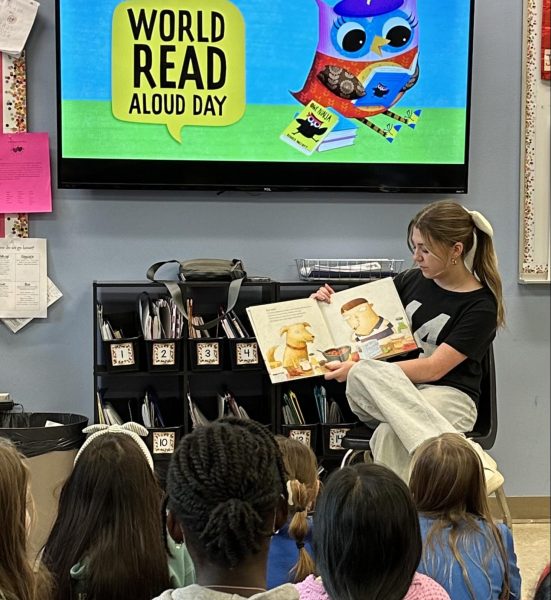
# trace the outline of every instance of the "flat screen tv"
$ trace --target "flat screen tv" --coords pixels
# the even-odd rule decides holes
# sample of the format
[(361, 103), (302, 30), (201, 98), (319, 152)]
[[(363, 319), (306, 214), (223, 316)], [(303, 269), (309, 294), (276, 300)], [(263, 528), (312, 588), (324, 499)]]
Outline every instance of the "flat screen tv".
[(438, 192), (463, 193), (467, 192), (473, 13), (473, 0), (222, 0), (57, 0), (58, 182), (59, 187), (88, 188), (258, 190), (348, 190), (382, 192)]

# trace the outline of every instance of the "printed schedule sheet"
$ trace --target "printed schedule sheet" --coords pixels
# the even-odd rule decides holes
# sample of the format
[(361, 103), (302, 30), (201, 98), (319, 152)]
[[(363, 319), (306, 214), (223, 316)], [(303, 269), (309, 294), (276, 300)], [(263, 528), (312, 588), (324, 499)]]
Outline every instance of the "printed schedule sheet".
[(0, 242), (0, 318), (47, 318), (47, 295), (48, 289), (47, 266), (47, 240), (36, 238), (2, 238)]

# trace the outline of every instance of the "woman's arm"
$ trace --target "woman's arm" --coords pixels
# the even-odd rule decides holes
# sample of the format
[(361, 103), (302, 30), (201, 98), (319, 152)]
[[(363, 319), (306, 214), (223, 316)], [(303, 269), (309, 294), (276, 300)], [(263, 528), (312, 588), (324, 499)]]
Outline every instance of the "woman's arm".
[(430, 357), (424, 358), (418, 358), (400, 361), (396, 361), (396, 363), (413, 383), (429, 383), (438, 381), (467, 358), (467, 356), (461, 353), (446, 343), (443, 343), (437, 347)]
[[(400, 361), (395, 361), (395, 364), (400, 367), (408, 378), (414, 383), (428, 383), (440, 380), (444, 376), (468, 357), (459, 352), (444, 342), (436, 349), (430, 357), (426, 358), (418, 358)], [(326, 380), (335, 380), (341, 382), (346, 381), (349, 371), (356, 362), (352, 361), (339, 362), (334, 361), (326, 363), (325, 367), (331, 371), (324, 376)]]

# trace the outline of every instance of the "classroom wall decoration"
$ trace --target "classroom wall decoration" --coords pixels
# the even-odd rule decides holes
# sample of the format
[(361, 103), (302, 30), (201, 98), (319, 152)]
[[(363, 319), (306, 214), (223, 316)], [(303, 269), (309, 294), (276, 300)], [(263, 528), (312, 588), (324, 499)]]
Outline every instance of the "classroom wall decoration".
[[(26, 98), (26, 74), (24, 53), (21, 57), (16, 58), (4, 53), (0, 53), (0, 116), (2, 123), (2, 133), (25, 132), (27, 119)], [(28, 215), (23, 213), (13, 214), (0, 214), (0, 237), (28, 237)]]
[(549, 175), (550, 153), (550, 85), (546, 75), (545, 50), (547, 46), (547, 65), (549, 65), (549, 43), (545, 38), (549, 33), (549, 25), (550, 13), (548, 0), (524, 0), (523, 67), (523, 98), (521, 148), (521, 172), (519, 258), (519, 280), (523, 283), (550, 283), (549, 265), (550, 255), (550, 179)]

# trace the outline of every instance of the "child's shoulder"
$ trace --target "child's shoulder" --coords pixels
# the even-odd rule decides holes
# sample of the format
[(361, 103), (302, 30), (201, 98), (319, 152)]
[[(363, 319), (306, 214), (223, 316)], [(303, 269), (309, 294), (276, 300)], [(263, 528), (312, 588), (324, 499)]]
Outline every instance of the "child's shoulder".
[(420, 573), (415, 573), (414, 577), (404, 600), (449, 600), (450, 598), (448, 594), (441, 585), (428, 576)]

